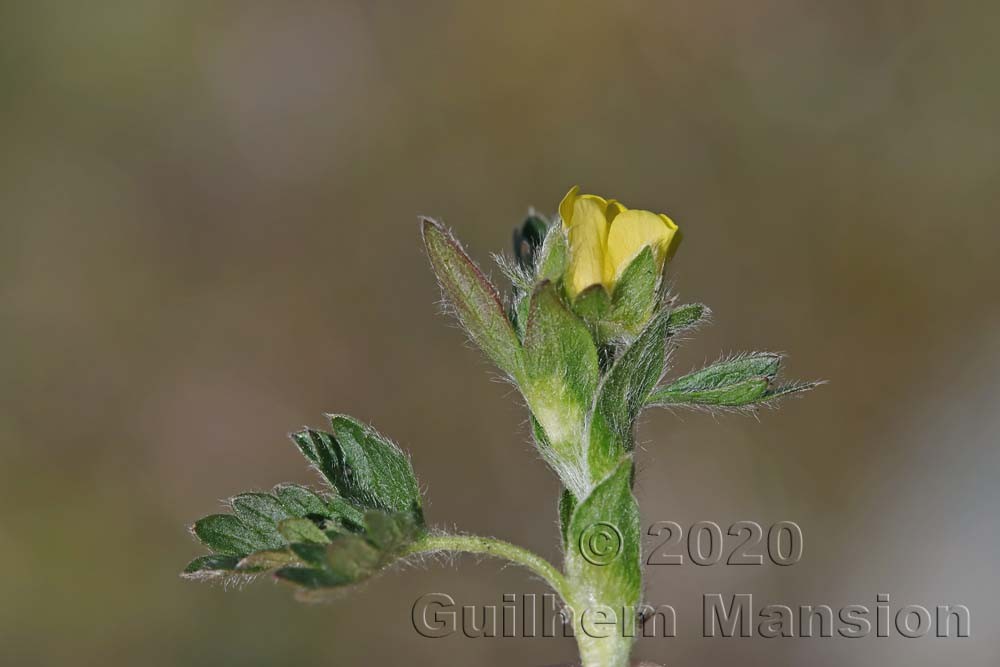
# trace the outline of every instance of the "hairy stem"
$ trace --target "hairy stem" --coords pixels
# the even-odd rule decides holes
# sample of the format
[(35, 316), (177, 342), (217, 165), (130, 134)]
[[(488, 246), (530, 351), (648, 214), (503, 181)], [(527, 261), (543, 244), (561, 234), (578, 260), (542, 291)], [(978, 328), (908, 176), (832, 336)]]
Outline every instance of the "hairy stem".
[(569, 588), (563, 574), (552, 564), (537, 554), (502, 540), (477, 536), (455, 535), (429, 535), (412, 544), (407, 550), (408, 554), (443, 552), (449, 552), (479, 554), (505, 559), (526, 568), (544, 580), (565, 602), (569, 603)]

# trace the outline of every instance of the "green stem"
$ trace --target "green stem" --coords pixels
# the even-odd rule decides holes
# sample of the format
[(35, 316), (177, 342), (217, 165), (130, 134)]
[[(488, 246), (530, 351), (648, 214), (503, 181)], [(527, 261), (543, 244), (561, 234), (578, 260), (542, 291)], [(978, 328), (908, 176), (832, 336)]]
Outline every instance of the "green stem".
[(429, 535), (412, 544), (407, 550), (408, 554), (441, 552), (445, 551), (452, 552), (479, 554), (505, 559), (528, 569), (541, 578), (568, 604), (570, 600), (568, 584), (561, 572), (552, 564), (537, 554), (502, 540), (477, 536), (455, 535)]

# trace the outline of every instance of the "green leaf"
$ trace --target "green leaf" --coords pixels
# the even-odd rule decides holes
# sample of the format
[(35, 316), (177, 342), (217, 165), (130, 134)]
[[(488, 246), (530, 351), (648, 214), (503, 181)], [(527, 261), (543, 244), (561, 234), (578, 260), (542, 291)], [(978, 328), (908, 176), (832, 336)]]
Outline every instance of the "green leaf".
[(772, 383), (780, 368), (782, 356), (772, 353), (751, 353), (722, 360), (700, 370), (690, 373), (667, 385), (656, 389), (647, 400), (648, 405), (673, 405), (746, 408), (767, 403), (787, 395), (812, 389), (821, 384), (814, 382), (794, 382), (772, 387)]
[(226, 514), (215, 514), (204, 517), (194, 524), (193, 531), (200, 541), (216, 554), (240, 557), (261, 549), (271, 548), (272, 542), (264, 538), (261, 534), (247, 526), (235, 516)]
[(612, 299), (612, 311), (611, 318), (628, 332), (634, 335), (643, 329), (659, 305), (662, 297), (661, 291), (662, 273), (657, 263), (653, 249), (647, 245), (636, 256), (625, 269), (616, 283)]
[(687, 391), (711, 389), (734, 384), (758, 377), (773, 379), (778, 372), (781, 361), (781, 355), (769, 353), (753, 353), (720, 361), (702, 369), (684, 376), (668, 385), (667, 389), (673, 391)]
[(411, 515), (403, 513), (389, 514), (375, 511), (365, 513), (366, 531), (362, 534), (347, 534), (337, 535), (327, 544), (296, 542), (289, 548), (307, 568), (285, 568), (275, 573), (278, 577), (309, 589), (332, 588), (360, 582), (376, 574), (400, 558), (406, 547), (424, 534), (423, 528), (416, 523)]
[(275, 497), (268, 494), (258, 493), (245, 493), (234, 497), (230, 501), (234, 514), (245, 525), (259, 534), (266, 545), (270, 548), (276, 548), (284, 545), (285, 541), (280, 534), (277, 527), (277, 523), (289, 517), (289, 512)]
[(293, 484), (282, 484), (274, 487), (272, 493), (288, 511), (291, 516), (302, 517), (311, 515), (332, 518), (336, 515), (323, 499), (306, 487)]
[(765, 403), (793, 394), (812, 390), (825, 383), (822, 381), (800, 381), (798, 382), (789, 382), (770, 389), (766, 392), (763, 399)]
[(724, 407), (747, 407), (759, 402), (765, 398), (770, 382), (767, 377), (758, 377), (715, 388), (689, 391), (675, 391), (668, 388), (657, 389), (649, 398), (648, 405), (686, 405)]
[(289, 518), (280, 522), (277, 527), (281, 535), (290, 543), (303, 542), (321, 544), (326, 544), (331, 541), (324, 532), (309, 519), (305, 518)]
[(342, 497), (356, 505), (391, 512), (410, 512), (422, 522), (420, 491), (408, 458), (397, 446), (371, 428), (345, 415), (328, 415), (339, 452), (341, 465), (337, 471), (335, 484)]
[(313, 566), (325, 567), (327, 551), (327, 545), (332, 542), (329, 540), (325, 544), (302, 542), (291, 544), (290, 548), (294, 555), (304, 563)]
[(638, 506), (631, 491), (632, 471), (632, 460), (623, 460), (613, 474), (596, 486), (589, 496), (582, 501), (572, 514), (566, 549), (566, 575), (574, 589), (575, 597), (582, 600), (596, 600), (615, 609), (637, 605), (641, 594), (640, 533)]
[(183, 570), (182, 575), (186, 578), (207, 578), (234, 574), (239, 561), (239, 557), (223, 555), (211, 554), (198, 557), (191, 561)]
[(347, 501), (339, 497), (333, 497), (328, 500), (330, 508), (334, 518), (339, 526), (350, 531), (355, 532), (363, 528), (363, 520), (364, 512)]
[(265, 550), (255, 552), (240, 560), (237, 568), (242, 572), (258, 573), (297, 563), (298, 559), (288, 548)]
[(394, 554), (421, 536), (424, 529), (407, 514), (387, 514), (379, 512), (366, 512), (365, 517), (366, 531), (365, 536), (375, 547), (385, 553)]
[(345, 535), (334, 540), (327, 548), (326, 554), (327, 560), (326, 567), (345, 582), (358, 582), (371, 576), (378, 571), (383, 563), (383, 555), (380, 550), (358, 535)]
[(597, 479), (602, 479), (613, 471), (619, 464), (622, 457), (634, 448), (634, 424), (650, 393), (664, 373), (667, 360), (666, 345), (669, 317), (665, 310), (661, 310), (634, 341), (616, 360), (600, 385), (590, 429), (590, 445), (588, 451), (591, 474)]
[(687, 304), (671, 309), (670, 316), (668, 322), (668, 335), (674, 336), (698, 326), (703, 323), (711, 316), (711, 312), (709, 308), (703, 304), (696, 303), (694, 304)]
[(338, 587), (350, 582), (339, 576), (334, 572), (325, 569), (294, 566), (279, 569), (275, 573), (275, 577), (306, 589), (314, 589)]
[(335, 486), (335, 481), (340, 463), (339, 454), (335, 447), (332, 437), (328, 434), (307, 427), (289, 435), (300, 451), (331, 484)]
[(422, 228), (424, 241), (432, 267), (437, 277), (445, 298), (453, 307), (458, 319), (472, 339), (499, 368), (514, 378), (519, 377), (521, 366), (521, 349), (520, 342), (506, 314), (497, 290), (464, 251), (454, 237), (440, 224), (424, 217)]
[[(393, 443), (369, 427), (345, 415), (328, 415), (333, 434), (307, 428), (292, 434), (292, 440), (342, 497), (326, 498), (324, 516), (336, 517), (346, 529), (355, 530), (362, 525), (362, 512), (353, 506), (390, 511), (409, 511), (422, 523), (421, 505), (418, 485), (407, 456)], [(297, 502), (314, 502), (302, 496)]]

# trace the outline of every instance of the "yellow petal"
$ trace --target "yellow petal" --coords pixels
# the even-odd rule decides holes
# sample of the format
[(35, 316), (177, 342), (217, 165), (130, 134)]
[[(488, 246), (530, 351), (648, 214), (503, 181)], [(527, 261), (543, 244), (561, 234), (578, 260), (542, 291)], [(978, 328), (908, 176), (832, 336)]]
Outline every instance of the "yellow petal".
[(665, 258), (668, 262), (673, 256), (679, 246), (683, 236), (678, 226), (669, 217), (664, 214), (660, 214), (661, 218), (668, 227), (673, 230), (673, 234), (667, 243), (667, 247), (665, 253)]
[(606, 217), (609, 223), (610, 224), (618, 214), (628, 210), (622, 203), (612, 199), (607, 202)]
[(568, 229), (571, 223), (574, 204), (579, 194), (579, 186), (574, 185), (567, 193), (559, 204), (559, 213), (565, 227)]
[(675, 238), (679, 237), (677, 225), (665, 215), (659, 215), (646, 211), (626, 210), (616, 216), (608, 234), (607, 245), (607, 256), (605, 271), (610, 273), (610, 279), (617, 279), (628, 264), (646, 245), (652, 245), (661, 266), (676, 247)]
[(603, 282), (604, 257), (608, 236), (608, 225), (605, 215), (607, 204), (601, 199), (590, 196), (574, 197), (572, 211), (561, 212), (567, 225), (570, 256), (566, 285), (572, 298), (589, 286)]

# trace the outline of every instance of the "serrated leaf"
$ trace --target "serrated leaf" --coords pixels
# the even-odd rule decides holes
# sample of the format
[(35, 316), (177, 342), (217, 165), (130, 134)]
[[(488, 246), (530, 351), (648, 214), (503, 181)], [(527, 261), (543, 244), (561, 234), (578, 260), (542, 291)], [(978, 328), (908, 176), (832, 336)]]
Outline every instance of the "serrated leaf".
[(240, 557), (261, 549), (271, 548), (272, 544), (260, 534), (242, 523), (236, 516), (225, 514), (215, 514), (204, 517), (194, 524), (193, 532), (203, 544), (217, 554)]
[(660, 311), (639, 335), (616, 360), (600, 385), (590, 428), (590, 443), (588, 454), (591, 473), (596, 479), (603, 479), (617, 467), (622, 457), (634, 448), (634, 424), (650, 393), (664, 373), (667, 358), (666, 344), (669, 316), (666, 311)]
[(626, 460), (621, 462), (615, 472), (595, 487), (588, 497), (581, 501), (572, 514), (566, 549), (566, 574), (580, 599), (599, 600), (615, 609), (636, 606), (641, 595), (640, 534), (638, 507), (631, 490), (632, 461)]
[(297, 563), (299, 559), (291, 552), (286, 548), (282, 549), (264, 550), (255, 552), (240, 560), (237, 567), (240, 571), (261, 572), (278, 568)]
[(363, 538), (357, 535), (344, 535), (336, 539), (326, 548), (327, 568), (334, 573), (345, 582), (358, 582), (371, 576), (381, 568), (383, 561), (382, 554), (378, 549)]
[(359, 506), (391, 512), (409, 512), (422, 520), (419, 488), (408, 458), (398, 447), (373, 429), (345, 415), (329, 415), (331, 426), (342, 464), (336, 475), (336, 486), (343, 498)]
[(237, 556), (211, 554), (198, 557), (191, 561), (183, 570), (183, 575), (196, 578), (205, 576), (231, 574), (235, 571), (239, 560)]
[(326, 534), (312, 521), (306, 518), (289, 518), (280, 522), (277, 527), (279, 532), (288, 542), (293, 543), (303, 542), (321, 544), (328, 544), (330, 541)]
[(302, 453), (330, 483), (334, 485), (338, 467), (340, 465), (338, 453), (333, 446), (332, 440), (328, 435), (307, 427), (291, 434), (290, 437)]
[(307, 589), (334, 588), (351, 582), (339, 576), (334, 572), (324, 569), (293, 566), (279, 569), (275, 573), (275, 577)]
[(774, 378), (780, 367), (781, 355), (769, 353), (754, 353), (720, 361), (698, 371), (688, 374), (669, 384), (666, 388), (671, 391), (689, 391), (711, 389), (734, 384), (758, 377)]
[(424, 217), (422, 226), (424, 242), (434, 271), (446, 299), (454, 309), (459, 321), (472, 339), (497, 366), (509, 375), (516, 378), (520, 375), (522, 352), (520, 342), (505, 312), (498, 291), (463, 250), (457, 240), (437, 222)]
[(327, 551), (327, 544), (331, 542), (329, 539), (326, 544), (312, 543), (295, 543), (289, 546), (292, 553), (304, 563), (309, 565), (322, 567), (326, 567)]
[(365, 516), (366, 531), (365, 536), (372, 544), (384, 553), (395, 553), (418, 538), (422, 531), (422, 527), (415, 523), (409, 515), (403, 514), (387, 514), (379, 512), (367, 512)]
[(304, 517), (309, 515), (333, 518), (334, 513), (330, 506), (318, 495), (305, 487), (293, 484), (282, 484), (274, 487), (272, 493), (294, 517)]
[(328, 499), (330, 511), (339, 526), (350, 531), (355, 532), (363, 528), (363, 520), (364, 512), (340, 497), (332, 497)]
[(261, 538), (267, 546), (264, 548), (277, 548), (284, 545), (285, 541), (280, 534), (277, 528), (277, 523), (289, 517), (289, 512), (275, 497), (268, 494), (258, 493), (245, 493), (234, 497), (230, 501), (234, 514), (245, 525), (260, 534)]

